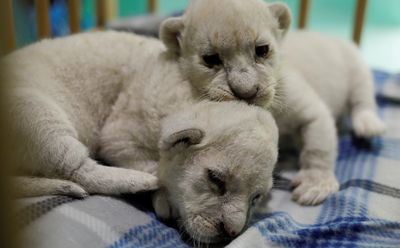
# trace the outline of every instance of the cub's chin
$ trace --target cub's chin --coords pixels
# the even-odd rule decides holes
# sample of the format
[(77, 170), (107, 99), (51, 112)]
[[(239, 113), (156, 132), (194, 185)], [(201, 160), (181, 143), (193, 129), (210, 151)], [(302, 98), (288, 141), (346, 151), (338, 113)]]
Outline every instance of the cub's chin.
[(225, 244), (229, 243), (232, 239), (219, 231), (219, 229), (210, 223), (208, 223), (203, 219), (201, 224), (199, 220), (191, 221), (177, 221), (182, 224), (179, 225), (189, 239), (188, 241), (197, 244), (201, 243), (206, 245), (211, 244)]

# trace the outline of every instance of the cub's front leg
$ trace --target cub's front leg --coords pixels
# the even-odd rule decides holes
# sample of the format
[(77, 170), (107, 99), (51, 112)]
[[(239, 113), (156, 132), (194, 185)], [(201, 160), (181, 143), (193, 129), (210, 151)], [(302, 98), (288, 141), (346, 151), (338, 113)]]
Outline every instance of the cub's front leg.
[(340, 188), (334, 173), (334, 169), (336, 157), (337, 143), (337, 137), (335, 125), (335, 121), (326, 108), (323, 108), (324, 104), (321, 102), (321, 106), (313, 106), (319, 109), (317, 114), (312, 118), (302, 124), (300, 128), (300, 133), (302, 142), (302, 146), (300, 154), (300, 170), (293, 180), (291, 185), (295, 188), (292, 195), (292, 199), (303, 205), (313, 205), (318, 204), (323, 201), (326, 197), (335, 192)]
[(287, 85), (287, 103), (290, 113), (286, 113), (283, 121), (286, 123), (294, 123), (294, 130), (288, 130), (300, 139), (301, 143), (300, 160), (300, 170), (292, 181), (293, 188), (292, 199), (303, 205), (314, 205), (322, 202), (325, 198), (339, 189), (339, 185), (334, 173), (334, 169), (337, 152), (337, 132), (334, 119), (330, 111), (326, 105), (310, 87), (303, 81), (301, 77), (295, 77), (293, 82)]

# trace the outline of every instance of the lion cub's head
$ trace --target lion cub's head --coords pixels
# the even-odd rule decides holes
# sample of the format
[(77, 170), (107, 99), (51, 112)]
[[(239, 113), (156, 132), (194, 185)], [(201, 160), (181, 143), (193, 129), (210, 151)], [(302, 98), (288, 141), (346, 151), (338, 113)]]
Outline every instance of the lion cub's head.
[(160, 144), (161, 156), (158, 174), (161, 188), (154, 196), (153, 202), (157, 215), (162, 218), (177, 218), (183, 227), (195, 240), (205, 242), (214, 242), (234, 237), (241, 233), (245, 228), (254, 208), (266, 195), (272, 186), (272, 172), (277, 161), (278, 147), (278, 131), (273, 118), (267, 111), (255, 106), (250, 106), (244, 103), (228, 102), (215, 103), (210, 102), (199, 104), (164, 120)]
[(243, 100), (249, 103), (263, 106), (267, 106), (274, 102), (279, 86), (280, 76), (280, 44), (290, 24), (290, 11), (284, 3), (266, 3), (261, 0), (193, 0), (182, 17), (171, 18), (166, 20), (161, 26), (160, 37), (167, 47), (168, 52), (178, 57), (182, 73), (187, 78), (202, 97), (218, 101), (233, 100)]

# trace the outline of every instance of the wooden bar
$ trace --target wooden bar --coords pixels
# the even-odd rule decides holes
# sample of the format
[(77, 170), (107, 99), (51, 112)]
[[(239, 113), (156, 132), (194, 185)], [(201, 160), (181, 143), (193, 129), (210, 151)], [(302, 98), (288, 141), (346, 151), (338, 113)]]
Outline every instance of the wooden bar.
[(80, 16), (81, 18), (80, 11), (80, 0), (68, 0), (69, 18), (70, 33), (76, 33), (80, 31)]
[(104, 0), (96, 0), (96, 23), (98, 28), (103, 28), (105, 24), (106, 20), (106, 1)]
[(355, 13), (353, 31), (353, 40), (355, 43), (359, 45), (360, 43), (362, 34), (365, 15), (367, 7), (367, 0), (357, 0), (356, 8)]
[(298, 26), (300, 29), (304, 29), (306, 27), (309, 13), (310, 3), (311, 0), (300, 0), (300, 9), (299, 13)]
[(156, 11), (157, 7), (157, 0), (148, 0), (148, 12), (150, 13), (154, 13)]
[(49, 16), (49, 0), (35, 0), (35, 4), (36, 16), (38, 35), (39, 39), (47, 38), (51, 37), (50, 19)]
[(7, 54), (11, 52), (16, 49), (16, 40), (15, 31), (13, 23), (13, 11), (12, 0), (4, 0), (0, 1), (0, 34), (1, 32), (0, 39), (0, 56)]
[(106, 0), (106, 20), (111, 20), (117, 17), (118, 8), (119, 4), (119, 0)]

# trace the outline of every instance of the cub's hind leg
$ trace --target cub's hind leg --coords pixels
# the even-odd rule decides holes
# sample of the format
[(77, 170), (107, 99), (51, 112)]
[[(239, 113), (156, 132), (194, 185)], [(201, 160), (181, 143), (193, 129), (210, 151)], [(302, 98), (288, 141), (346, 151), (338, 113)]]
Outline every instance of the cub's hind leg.
[(139, 191), (156, 189), (157, 185), (157, 179), (155, 176), (139, 171), (103, 166), (90, 158), (88, 148), (80, 141), (76, 130), (64, 110), (57, 105), (51, 98), (35, 90), (28, 89), (17, 89), (11, 97), (12, 104), (10, 109), (14, 115), (14, 123), (16, 130), (23, 133), (24, 143), (20, 146), (21, 158), (21, 166), (20, 170), (26, 174), (48, 178), (54, 178), (72, 181), (82, 187), (86, 192), (91, 193), (109, 194), (132, 193)]
[(385, 130), (385, 124), (381, 121), (377, 115), (377, 105), (375, 99), (375, 94), (372, 76), (368, 67), (356, 52), (358, 53), (358, 51), (354, 51), (354, 60), (353, 69), (350, 74), (352, 78), (350, 88), (349, 100), (351, 107), (351, 113), (353, 129), (356, 135), (360, 137), (365, 137), (367, 138), (377, 136), (383, 134)]

